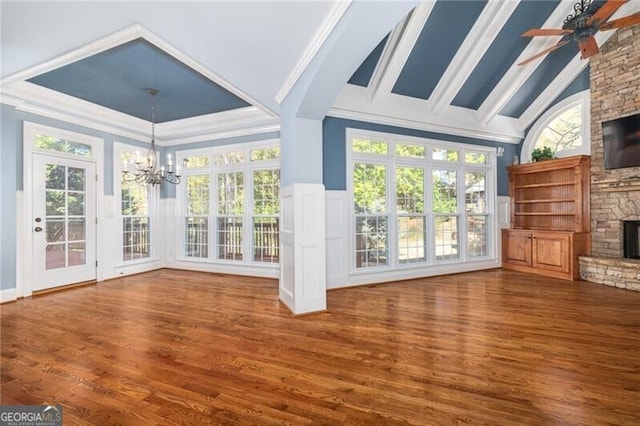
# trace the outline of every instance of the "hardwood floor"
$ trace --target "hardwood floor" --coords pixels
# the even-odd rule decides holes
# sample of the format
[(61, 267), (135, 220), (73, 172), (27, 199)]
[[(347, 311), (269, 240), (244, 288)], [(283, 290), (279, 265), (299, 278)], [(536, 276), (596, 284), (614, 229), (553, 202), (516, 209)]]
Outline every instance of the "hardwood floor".
[(571, 282), (510, 271), (496, 270), (329, 291), (328, 312), (294, 318), (278, 300), (277, 282), (273, 280), (170, 270), (163, 270), (22, 300), (1, 307), (2, 404), (62, 404), (65, 424), (274, 424), (387, 425), (404, 423), (426, 425), (459, 424), (586, 424), (640, 425), (640, 293), (583, 282)]

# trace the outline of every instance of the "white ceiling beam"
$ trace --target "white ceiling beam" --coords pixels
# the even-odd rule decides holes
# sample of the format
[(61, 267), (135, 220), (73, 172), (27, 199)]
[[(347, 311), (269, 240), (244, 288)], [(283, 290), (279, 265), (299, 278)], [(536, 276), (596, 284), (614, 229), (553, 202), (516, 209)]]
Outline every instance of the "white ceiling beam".
[[(552, 46), (558, 42), (559, 37), (533, 37), (526, 47), (512, 65), (482, 104), (478, 110), (478, 116), (480, 121), (485, 124), (494, 119), (536, 69), (546, 56), (541, 57), (534, 62), (526, 66), (518, 66), (517, 64), (543, 50)], [(568, 14), (572, 11), (571, 5), (576, 1), (572, 0), (562, 1), (542, 26), (542, 28), (561, 28), (564, 20)]]
[(441, 116), (430, 113), (427, 100), (389, 93), (384, 102), (371, 102), (367, 89), (356, 85), (346, 85), (327, 114), (328, 116), (357, 120), (406, 128), (496, 141), (516, 144), (520, 142), (523, 136), (518, 120), (507, 117), (499, 117), (489, 125), (483, 125), (477, 121), (475, 111), (463, 107), (448, 106), (447, 113)]
[(393, 56), (402, 38), (403, 34), (406, 29), (412, 13), (410, 13), (396, 25), (390, 34), (374, 70), (367, 88), (370, 93), (370, 98), (373, 99), (378, 91), (383, 78), (387, 72)]
[(429, 98), (431, 110), (437, 114), (443, 112), (447, 106), (451, 103), (484, 55), (519, 4), (519, 1), (509, 1), (505, 2), (489, 2), (485, 7), (445, 72), (435, 88)]
[(377, 101), (390, 94), (425, 24), (435, 4), (435, 1), (425, 1), (419, 3), (413, 11), (395, 48), (390, 54), (388, 60), (385, 71), (373, 91), (373, 100)]
[[(589, 61), (581, 59), (578, 50), (576, 55), (570, 62), (535, 100), (529, 106), (519, 118), (523, 130), (528, 128), (551, 104), (560, 93), (569, 86), (572, 82), (588, 65)], [(610, 19), (611, 20), (631, 14), (640, 11), (640, 2), (629, 2), (619, 9)], [(599, 31), (595, 36), (598, 46), (602, 46), (616, 31)]]

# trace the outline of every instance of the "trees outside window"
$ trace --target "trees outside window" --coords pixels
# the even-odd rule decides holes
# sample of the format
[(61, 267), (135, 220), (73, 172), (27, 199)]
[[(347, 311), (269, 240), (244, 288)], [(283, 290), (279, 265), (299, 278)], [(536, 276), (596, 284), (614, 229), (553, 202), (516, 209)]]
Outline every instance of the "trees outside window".
[(491, 184), (495, 180), (494, 153), (489, 148), (413, 138), (401, 139), (397, 136), (363, 131), (353, 131), (349, 136), (350, 166), (350, 188), (353, 204), (354, 269), (359, 271), (374, 268), (394, 269), (414, 265), (463, 261), (492, 255), (489, 237), (493, 218)]
[(277, 142), (271, 141), (258, 144), (237, 145), (178, 153), (178, 161), (185, 161), (184, 175), (187, 185), (177, 194), (182, 213), (182, 248), (180, 257), (193, 260), (217, 262), (273, 264), (279, 262), (279, 192), (280, 182), (279, 159), (280, 151)]
[(531, 127), (523, 143), (520, 158), (521, 162), (531, 162), (533, 149), (548, 147), (554, 152), (556, 157), (564, 157), (581, 154), (590, 155), (590, 137), (589, 90), (586, 91), (573, 95), (553, 106), (538, 119)]

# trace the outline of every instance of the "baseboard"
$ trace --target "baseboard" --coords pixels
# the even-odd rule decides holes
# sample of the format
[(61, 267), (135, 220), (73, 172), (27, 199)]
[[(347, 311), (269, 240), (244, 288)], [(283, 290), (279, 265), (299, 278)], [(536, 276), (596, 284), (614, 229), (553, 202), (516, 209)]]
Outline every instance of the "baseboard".
[(13, 289), (8, 289), (0, 290), (0, 303), (5, 303), (12, 302), (17, 300), (17, 293), (15, 288), (11, 288)]

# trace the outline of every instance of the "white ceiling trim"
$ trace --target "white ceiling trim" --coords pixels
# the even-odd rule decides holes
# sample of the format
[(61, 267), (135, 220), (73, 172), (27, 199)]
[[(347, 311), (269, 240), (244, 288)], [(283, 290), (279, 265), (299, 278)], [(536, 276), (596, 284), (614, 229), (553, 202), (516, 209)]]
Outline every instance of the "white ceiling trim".
[(352, 0), (343, 0), (334, 3), (332, 7), (320, 28), (307, 47), (303, 56), (298, 61), (296, 65), (289, 75), (276, 95), (275, 99), (278, 104), (281, 104), (302, 75), (327, 39), (333, 31), (351, 4)]
[(142, 38), (217, 84), (247, 102), (261, 109), (272, 117), (278, 117), (275, 113), (254, 98), (240, 91), (226, 80), (181, 51), (177, 49), (138, 23), (124, 29), (78, 48), (70, 52), (10, 76), (0, 81), (0, 91), (4, 92), (4, 88), (47, 72), (89, 57), (138, 38)]
[(374, 102), (369, 98), (369, 94), (366, 88), (347, 84), (327, 114), (334, 117), (357, 120), (406, 128), (495, 141), (516, 144), (520, 142), (523, 137), (523, 133), (517, 120), (509, 117), (498, 117), (489, 125), (483, 125), (478, 122), (475, 111), (460, 107), (448, 106), (446, 115), (437, 115), (430, 112), (428, 101), (390, 93), (384, 102)]
[(156, 125), (157, 134), (166, 141), (185, 143), (197, 140), (219, 139), (224, 137), (239, 136), (255, 133), (257, 127), (267, 127), (268, 131), (279, 130), (279, 119), (268, 115), (258, 108), (254, 107), (247, 107), (222, 112), (167, 122)]
[[(3, 104), (6, 98), (18, 110), (43, 116), (138, 140), (149, 139), (151, 128), (150, 122), (107, 108), (34, 84), (22, 81), (13, 84), (8, 88), (3, 88), (2, 96)], [(180, 142), (185, 138), (203, 140), (250, 134), (254, 134), (256, 126), (267, 126), (271, 129), (275, 125), (279, 126), (279, 119), (271, 116), (257, 107), (247, 107), (229, 111), (156, 124), (157, 145), (165, 145)]]
[[(516, 64), (557, 43), (559, 39), (558, 37), (533, 37), (514, 63), (505, 74), (482, 104), (478, 110), (478, 115), (483, 124), (487, 124), (492, 120), (496, 118), (499, 113), (531, 75), (546, 56), (546, 55), (525, 66), (518, 66)], [(545, 22), (541, 28), (560, 28), (564, 20), (570, 11), (570, 6), (575, 0), (561, 2)]]
[(394, 28), (390, 33), (387, 42), (384, 47), (370, 80), (367, 88), (370, 94), (370, 98), (373, 99), (378, 91), (383, 78), (387, 72), (393, 56), (402, 38), (403, 33), (407, 27), (412, 12), (403, 18)]
[(419, 3), (412, 13), (403, 31), (400, 39), (390, 55), (389, 62), (386, 66), (386, 71), (382, 77), (378, 85), (374, 90), (373, 100), (378, 101), (390, 94), (424, 26), (435, 5), (434, 1)]
[(230, 138), (244, 136), (276, 132), (280, 132), (280, 126), (279, 121), (276, 123), (255, 123), (241, 128), (224, 131), (217, 131), (209, 133), (203, 133), (187, 137), (181, 137), (173, 139), (164, 144), (165, 145), (177, 146), (186, 144)]
[(436, 112), (445, 110), (455, 97), (513, 13), (520, 1), (507, 1), (505, 2), (489, 2), (484, 9), (448, 67), (446, 71), (430, 96), (432, 111)]

